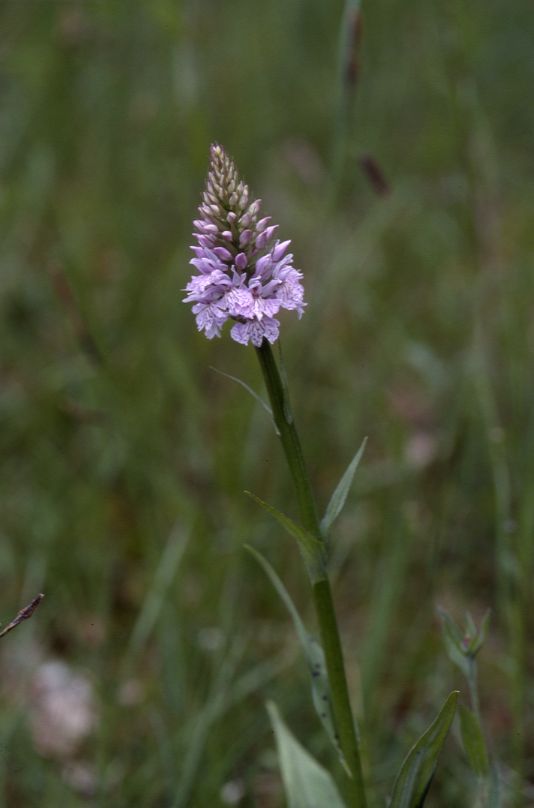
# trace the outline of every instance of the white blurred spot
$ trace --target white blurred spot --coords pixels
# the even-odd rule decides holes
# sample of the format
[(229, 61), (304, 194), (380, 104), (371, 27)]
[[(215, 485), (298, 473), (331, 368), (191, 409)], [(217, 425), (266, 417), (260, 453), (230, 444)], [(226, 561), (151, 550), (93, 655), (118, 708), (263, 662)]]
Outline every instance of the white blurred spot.
[(405, 454), (406, 460), (410, 466), (416, 469), (421, 469), (426, 467), (435, 459), (437, 452), (437, 441), (429, 432), (419, 431), (412, 435), (407, 442), (405, 449)]
[(197, 640), (198, 645), (203, 651), (214, 652), (220, 649), (224, 643), (224, 633), (219, 627), (206, 627), (198, 631)]
[(136, 679), (129, 679), (120, 686), (118, 694), (118, 701), (123, 706), (133, 706), (142, 702), (144, 694), (142, 685), (140, 681)]
[(72, 668), (62, 661), (48, 661), (39, 666), (31, 682), (31, 697), (30, 726), (33, 740), (38, 751), (45, 756), (63, 758), (73, 755), (94, 728), (96, 721), (96, 707), (92, 685), (89, 679), (81, 673), (74, 672)]
[(77, 793), (86, 798), (90, 798), (96, 795), (98, 782), (94, 768), (87, 763), (83, 762), (70, 762), (63, 768), (62, 775), (65, 782)]
[(236, 805), (242, 800), (245, 795), (245, 788), (243, 782), (240, 780), (232, 780), (224, 784), (220, 792), (221, 801), (227, 805)]

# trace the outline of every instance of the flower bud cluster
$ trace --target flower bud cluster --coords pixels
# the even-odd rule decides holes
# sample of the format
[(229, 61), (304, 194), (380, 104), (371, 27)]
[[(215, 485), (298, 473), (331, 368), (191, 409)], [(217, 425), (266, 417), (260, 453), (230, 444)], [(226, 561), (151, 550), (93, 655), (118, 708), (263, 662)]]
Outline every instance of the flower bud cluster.
[(199, 211), (200, 217), (193, 222), (196, 245), (192, 246), (194, 257), (190, 262), (197, 270), (185, 288), (187, 295), (183, 302), (192, 303), (198, 329), (211, 339), (220, 336), (222, 327), (229, 318), (232, 322), (231, 337), (236, 341), (246, 345), (250, 343), (259, 347), (264, 339), (274, 343), (279, 336), (279, 322), (276, 316), (281, 309), (294, 310), (301, 317), (305, 306), (301, 281), (302, 273), (293, 267), (293, 255), (287, 252), (290, 242), (274, 239), (278, 225), (272, 225), (270, 217), (260, 217), (261, 200), (250, 201), (248, 187), (240, 178), (234, 163), (226, 154), (221, 146), (214, 144), (211, 148), (210, 168)]

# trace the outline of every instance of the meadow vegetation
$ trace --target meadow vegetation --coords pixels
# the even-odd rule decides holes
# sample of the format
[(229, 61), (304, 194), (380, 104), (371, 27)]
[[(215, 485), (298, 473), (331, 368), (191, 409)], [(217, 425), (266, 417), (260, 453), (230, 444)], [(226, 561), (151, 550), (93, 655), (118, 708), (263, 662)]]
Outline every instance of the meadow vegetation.
[[(333, 760), (310, 701), (307, 677), (292, 624), (267, 578), (242, 545), (256, 546), (278, 571), (310, 627), (314, 627), (306, 581), (295, 545), (243, 491), (247, 489), (295, 516), (294, 493), (268, 416), (243, 389), (212, 369), (239, 377), (260, 392), (263, 386), (253, 349), (198, 334), (182, 291), (190, 275), (191, 225), (205, 177), (210, 142), (222, 142), (291, 245), (305, 282), (308, 306), (303, 320), (283, 315), (283, 348), (302, 440), (319, 501), (323, 506), (365, 435), (368, 440), (351, 495), (332, 533), (335, 588), (353, 695), (363, 732), (365, 769), (374, 805), (383, 805), (403, 756), (454, 688), (467, 704), (465, 681), (446, 655), (436, 608), (444, 608), (460, 623), (467, 609), (478, 623), (491, 608), (488, 636), (478, 658), (481, 714), (492, 754), (499, 764), (507, 801), (514, 808), (534, 804), (533, 666), (534, 456), (532, 150), (534, 65), (532, 4), (520, 0), (507, 10), (495, 0), (364, 2), (357, 49), (341, 1), (273, 0), (269, 3), (156, 0), (3, 0), (0, 4), (0, 216), (2, 243), (0, 274), (0, 498), (0, 616), (3, 624), (40, 591), (46, 596), (32, 619), (1, 641), (0, 808), (40, 806), (279, 806), (283, 800), (266, 700), (274, 700), (295, 734), (326, 766)], [(428, 804), (437, 808), (472, 808), (477, 787), (455, 727), (445, 747)]]

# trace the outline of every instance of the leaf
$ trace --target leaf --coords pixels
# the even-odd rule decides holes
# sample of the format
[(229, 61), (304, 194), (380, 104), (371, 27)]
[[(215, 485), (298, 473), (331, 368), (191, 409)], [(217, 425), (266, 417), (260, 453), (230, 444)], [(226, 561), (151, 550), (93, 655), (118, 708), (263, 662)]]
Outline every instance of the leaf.
[(332, 495), (327, 507), (323, 518), (321, 522), (321, 528), (325, 536), (327, 534), (331, 526), (340, 513), (344, 506), (356, 471), (364, 452), (367, 441), (365, 437), (363, 442), (346, 470)]
[(442, 625), (442, 633), (448, 656), (461, 670), (465, 676), (469, 677), (472, 665), (486, 638), (491, 614), (490, 610), (486, 611), (478, 630), (471, 615), (466, 612), (466, 629), (462, 632), (446, 612), (442, 608), (437, 609)]
[(293, 521), (291, 518), (279, 511), (273, 506), (265, 502), (251, 492), (246, 490), (245, 493), (277, 520), (280, 525), (292, 536), (296, 539), (307, 563), (308, 570), (313, 583), (325, 578), (325, 549), (323, 543), (304, 528)]
[(463, 745), (472, 770), (480, 777), (486, 777), (490, 771), (488, 755), (485, 741), (480, 723), (475, 713), (464, 706), (460, 704), (459, 711), (461, 736)]
[(486, 808), (502, 808), (503, 802), (501, 792), (501, 780), (498, 765), (492, 764), (490, 771), (488, 795), (488, 800)]
[(157, 622), (170, 588), (172, 585), (185, 553), (190, 537), (189, 531), (184, 532), (178, 522), (172, 530), (170, 534), (153, 577), (153, 580), (147, 593), (132, 632), (128, 647), (127, 659), (130, 654), (134, 655), (139, 652), (147, 641)]
[(453, 691), (448, 697), (436, 719), (409, 752), (400, 769), (394, 784), (390, 808), (420, 808), (424, 805), (436, 768), (437, 760), (447, 736), (455, 714), (458, 695), (458, 691)]
[(470, 661), (466, 654), (466, 651), (463, 645), (463, 636), (455, 624), (446, 612), (441, 609), (437, 609), (441, 619), (442, 627), (442, 635), (447, 653), (452, 662), (457, 665), (465, 676), (468, 677), (470, 672)]
[(289, 808), (346, 808), (334, 783), (328, 772), (305, 750), (292, 734), (283, 721), (274, 703), (270, 702), (267, 707), (276, 738), (279, 761)]
[(326, 668), (324, 653), (321, 645), (307, 630), (288, 592), (280, 578), (265, 557), (254, 548), (249, 545), (244, 546), (258, 562), (268, 577), (287, 609), (291, 617), (308, 665), (311, 683), (312, 699), (317, 713), (330, 740), (338, 753), (343, 766), (351, 773), (348, 769), (337, 740), (335, 731), (329, 683)]
[(270, 416), (276, 432), (279, 433), (274, 420), (273, 412), (271, 408), (258, 393), (245, 382), (238, 377), (231, 375), (210, 365), (210, 369), (222, 376), (233, 381), (243, 387)]
[(477, 630), (476, 625), (471, 614), (467, 611), (465, 615), (466, 635), (472, 638), (477, 634)]
[(468, 649), (472, 657), (476, 656), (480, 650), (486, 639), (488, 631), (491, 614), (491, 610), (489, 608), (482, 618), (480, 626), (477, 630), (475, 625), (475, 631)]

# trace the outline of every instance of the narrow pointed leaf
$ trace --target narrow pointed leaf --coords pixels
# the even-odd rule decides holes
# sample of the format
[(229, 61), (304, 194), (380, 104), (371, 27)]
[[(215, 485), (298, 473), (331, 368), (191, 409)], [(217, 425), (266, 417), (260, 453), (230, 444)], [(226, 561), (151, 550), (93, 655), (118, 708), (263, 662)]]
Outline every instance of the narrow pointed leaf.
[(463, 646), (463, 636), (455, 624), (444, 610), (438, 608), (438, 612), (441, 619), (442, 629), (442, 635), (447, 653), (452, 662), (457, 665), (465, 676), (469, 676), (469, 667), (470, 663)]
[(479, 640), (481, 646), (486, 640), (491, 616), (491, 609), (488, 609), (484, 615), (482, 619), (481, 624), (479, 630)]
[(267, 707), (275, 735), (281, 771), (287, 799), (287, 808), (346, 808), (330, 775), (302, 746), (292, 734), (283, 721), (274, 703), (269, 703)]
[(343, 475), (332, 496), (328, 505), (321, 523), (321, 527), (324, 534), (327, 534), (331, 526), (340, 513), (343, 508), (349, 492), (356, 471), (364, 452), (367, 440), (366, 437)]
[(273, 506), (265, 502), (250, 491), (245, 491), (246, 494), (278, 521), (278, 522), (292, 537), (296, 539), (303, 554), (307, 562), (309, 572), (314, 582), (324, 578), (324, 567), (325, 563), (324, 554), (324, 545), (303, 527), (295, 522), (290, 517), (279, 511)]
[(336, 738), (329, 685), (323, 648), (320, 644), (307, 630), (285, 586), (273, 568), (264, 556), (251, 546), (245, 544), (245, 547), (258, 562), (268, 577), (288, 611), (292, 620), (308, 665), (310, 675), (312, 698), (316, 711), (331, 742), (335, 748), (343, 765), (347, 768), (345, 761)]
[(481, 777), (486, 777), (490, 771), (488, 755), (485, 741), (480, 723), (474, 712), (461, 705), (459, 709), (460, 727), (463, 745), (470, 765), (475, 774)]
[(472, 616), (470, 612), (467, 611), (465, 614), (465, 623), (467, 635), (472, 638), (476, 636), (478, 632), (477, 633), (477, 628)]
[(254, 399), (269, 415), (277, 432), (278, 432), (274, 420), (272, 409), (262, 397), (251, 387), (245, 382), (238, 377), (231, 375), (210, 365), (210, 369), (222, 376), (238, 384), (248, 392)]
[(487, 636), (491, 614), (491, 610), (487, 610), (483, 617), (479, 628), (476, 630), (469, 647), (469, 651), (472, 656), (477, 655), (484, 643)]
[(498, 766), (493, 763), (490, 770), (489, 783), (489, 787), (487, 808), (502, 808), (503, 803), (502, 794), (502, 784)]
[(438, 716), (409, 752), (401, 767), (394, 784), (390, 808), (422, 808), (429, 790), (435, 771), (439, 755), (447, 736), (455, 714), (458, 695), (458, 691), (453, 691), (448, 697)]

